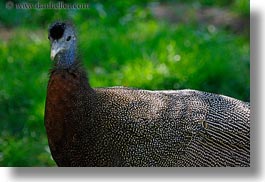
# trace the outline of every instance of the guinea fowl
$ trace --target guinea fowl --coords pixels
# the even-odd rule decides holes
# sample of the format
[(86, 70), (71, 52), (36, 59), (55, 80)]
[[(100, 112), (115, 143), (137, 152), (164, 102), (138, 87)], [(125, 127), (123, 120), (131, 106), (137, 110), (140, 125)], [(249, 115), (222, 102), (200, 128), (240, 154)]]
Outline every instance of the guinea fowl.
[(77, 40), (74, 28), (69, 22), (56, 22), (49, 27), (49, 37), (51, 45), (51, 58), (54, 62), (48, 83), (45, 114), (45, 125), (50, 149), (53, 157), (58, 166), (177, 166), (181, 167), (196, 166), (250, 166), (250, 104), (225, 96), (193, 90), (163, 91), (152, 91), (121, 87), (101, 88), (92, 88), (89, 84), (85, 71), (77, 58)]

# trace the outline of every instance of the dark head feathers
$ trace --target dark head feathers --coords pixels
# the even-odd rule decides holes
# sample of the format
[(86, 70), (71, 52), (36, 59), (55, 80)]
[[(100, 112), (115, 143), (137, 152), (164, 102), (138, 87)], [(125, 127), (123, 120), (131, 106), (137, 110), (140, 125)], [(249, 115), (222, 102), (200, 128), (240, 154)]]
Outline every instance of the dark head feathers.
[(72, 28), (73, 28), (73, 25), (71, 23), (67, 22), (61, 22), (59, 21), (54, 23), (49, 27), (48, 33), (49, 31), (49, 37), (48, 35), (49, 40), (51, 37), (53, 40), (57, 40), (61, 38), (63, 36), (64, 32), (68, 25), (69, 26)]
[(63, 35), (66, 25), (65, 23), (61, 22), (56, 22), (50, 26), (49, 31), (49, 38), (51, 37), (52, 39), (56, 39), (56, 40), (60, 39)]

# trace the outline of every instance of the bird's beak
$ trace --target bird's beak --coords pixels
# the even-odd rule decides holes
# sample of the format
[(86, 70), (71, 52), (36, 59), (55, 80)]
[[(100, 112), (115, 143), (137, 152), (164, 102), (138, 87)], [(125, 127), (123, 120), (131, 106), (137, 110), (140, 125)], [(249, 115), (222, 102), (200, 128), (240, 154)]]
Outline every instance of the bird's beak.
[(57, 54), (61, 51), (61, 47), (59, 42), (55, 41), (52, 43), (51, 51), (51, 55), (50, 56), (52, 61), (54, 61), (55, 58)]

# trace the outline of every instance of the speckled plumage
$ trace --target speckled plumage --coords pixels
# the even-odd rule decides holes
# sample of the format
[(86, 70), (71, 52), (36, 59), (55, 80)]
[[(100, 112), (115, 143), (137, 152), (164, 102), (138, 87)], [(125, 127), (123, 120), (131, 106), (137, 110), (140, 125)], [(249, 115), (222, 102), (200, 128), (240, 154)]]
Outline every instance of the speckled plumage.
[(149, 91), (123, 87), (101, 88), (91, 88), (85, 73), (76, 61), (70, 68), (63, 69), (55, 67), (51, 73), (48, 85), (45, 115), (45, 126), (52, 155), (58, 166), (177, 166), (181, 167), (196, 166), (250, 166), (250, 104), (229, 97), (192, 90), (166, 91)]

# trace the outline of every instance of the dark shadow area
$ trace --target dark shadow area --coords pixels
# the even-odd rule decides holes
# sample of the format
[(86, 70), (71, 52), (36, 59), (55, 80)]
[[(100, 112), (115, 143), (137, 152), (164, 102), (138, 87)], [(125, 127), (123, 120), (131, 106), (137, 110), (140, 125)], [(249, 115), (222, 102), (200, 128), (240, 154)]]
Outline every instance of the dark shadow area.
[(199, 178), (233, 178), (240, 177), (240, 178), (256, 176), (250, 168), (16, 168), (12, 170), (12, 175), (14, 179), (29, 178), (29, 177), (38, 178), (57, 178), (61, 177), (74, 179), (87, 177), (88, 178), (131, 178), (151, 178), (149, 177), (158, 178), (190, 178), (194, 179)]
[(251, 46), (250, 57), (251, 62), (250, 71), (250, 79), (251, 77), (250, 86), (251, 90), (250, 94), (251, 106), (251, 159), (251, 168), (252, 174), (256, 176), (261, 174), (261, 152), (260, 154), (261, 148), (261, 131), (262, 133), (261, 126), (261, 122), (262, 120), (261, 115), (262, 111), (261, 102), (260, 98), (262, 97), (262, 69), (261, 62), (262, 64), (261, 55), (261, 35), (262, 37), (261, 30), (261, 15), (257, 12), (252, 12), (250, 18), (250, 48)]

